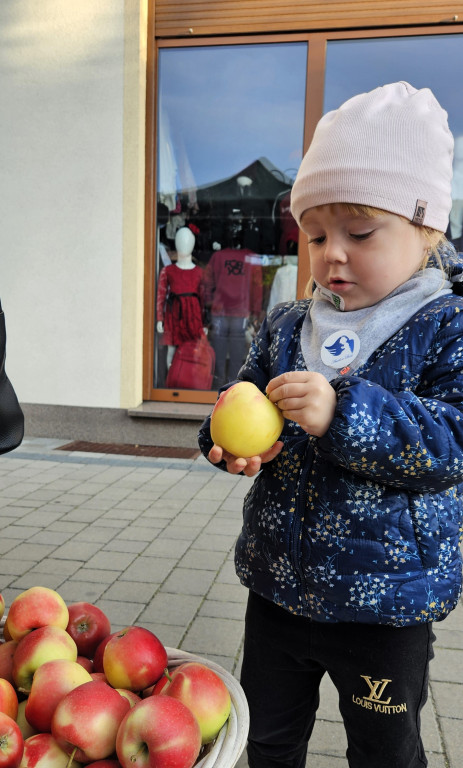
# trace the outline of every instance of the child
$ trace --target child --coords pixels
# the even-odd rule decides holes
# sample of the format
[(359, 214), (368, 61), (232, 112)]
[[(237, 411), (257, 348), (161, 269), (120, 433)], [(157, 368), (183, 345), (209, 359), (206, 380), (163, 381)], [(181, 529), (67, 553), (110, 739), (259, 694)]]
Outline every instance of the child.
[(281, 438), (266, 454), (246, 459), (229, 455), (211, 441), (207, 419), (198, 438), (204, 455), (229, 472), (258, 475), (244, 502), (244, 524), (236, 546), (236, 569), (241, 582), (249, 588), (242, 679), (251, 714), (248, 754), (250, 768), (303, 768), (319, 700), (319, 684), (326, 671), (336, 687), (348, 741), (347, 757), (350, 768), (417, 768), (427, 764), (420, 736), (420, 711), (426, 700), (433, 636), (432, 621), (441, 621), (456, 606), (461, 590), (459, 535), (462, 519), (463, 447), (463, 299), (454, 294), (463, 280), (463, 260), (443, 238), (449, 215), (453, 142), (445, 113), (430, 91), (400, 81), (354, 97), (321, 119), (292, 189), (292, 213), (308, 239), (313, 298), (276, 306), (262, 325), (238, 378), (253, 381), (282, 411), (286, 421)]

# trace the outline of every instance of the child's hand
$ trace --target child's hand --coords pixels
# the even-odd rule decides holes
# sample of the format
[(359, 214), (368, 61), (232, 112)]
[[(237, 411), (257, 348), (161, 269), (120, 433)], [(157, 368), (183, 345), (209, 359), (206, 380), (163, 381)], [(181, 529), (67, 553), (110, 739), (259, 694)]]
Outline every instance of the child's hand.
[(336, 408), (336, 394), (327, 379), (321, 374), (309, 371), (295, 371), (284, 373), (273, 379), (268, 383), (266, 390), (270, 400), (277, 404), (286, 419), (296, 422), (308, 433), (317, 437), (323, 436), (329, 428)]
[(242, 458), (236, 457), (226, 451), (219, 446), (214, 444), (208, 455), (209, 460), (214, 464), (219, 463), (223, 458), (227, 465), (227, 471), (232, 474), (238, 474), (242, 472), (248, 477), (252, 477), (260, 471), (262, 463), (268, 462), (275, 458), (280, 452), (283, 446), (283, 441), (276, 441), (276, 443), (267, 451), (259, 455), (248, 458)]

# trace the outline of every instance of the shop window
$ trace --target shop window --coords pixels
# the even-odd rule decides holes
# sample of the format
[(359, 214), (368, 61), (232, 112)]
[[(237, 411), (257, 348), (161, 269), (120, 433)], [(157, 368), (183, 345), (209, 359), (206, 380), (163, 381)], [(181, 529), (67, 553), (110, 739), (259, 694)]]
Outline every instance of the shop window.
[(463, 66), (463, 36), (455, 34), (407, 37), (346, 40), (329, 42), (327, 46), (324, 111), (335, 109), (347, 99), (360, 92), (366, 92), (382, 84), (403, 80), (410, 82), (416, 88), (429, 87), (440, 103), (448, 112), (450, 128), (455, 138), (454, 171), (452, 190), (453, 203), (447, 236), (459, 250), (463, 250), (463, 102), (460, 97), (461, 89), (460, 79)]
[(158, 69), (157, 150), (157, 225), (155, 338), (153, 388), (215, 390), (236, 375), (263, 317), (275, 303), (296, 298), (298, 228), (289, 212), (289, 194), (302, 156), (307, 64), (307, 42), (159, 48)]

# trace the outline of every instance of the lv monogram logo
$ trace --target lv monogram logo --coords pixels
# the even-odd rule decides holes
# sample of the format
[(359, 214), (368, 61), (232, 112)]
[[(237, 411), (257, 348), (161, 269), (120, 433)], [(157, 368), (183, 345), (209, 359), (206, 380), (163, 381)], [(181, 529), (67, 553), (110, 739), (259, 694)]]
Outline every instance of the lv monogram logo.
[(391, 700), (391, 696), (386, 700), (382, 700), (381, 698), (388, 683), (392, 682), (390, 679), (372, 680), (369, 676), (361, 675), (368, 685), (370, 690), (369, 696), (364, 696), (363, 698), (369, 701), (376, 702), (374, 703), (388, 705)]
[(366, 682), (370, 692), (368, 696), (364, 696), (353, 694), (352, 699), (353, 704), (357, 705), (365, 710), (385, 715), (400, 714), (407, 711), (407, 705), (405, 701), (397, 704), (390, 704), (392, 697), (383, 698), (386, 687), (393, 680), (384, 678), (379, 680), (375, 680), (366, 675), (359, 675)]

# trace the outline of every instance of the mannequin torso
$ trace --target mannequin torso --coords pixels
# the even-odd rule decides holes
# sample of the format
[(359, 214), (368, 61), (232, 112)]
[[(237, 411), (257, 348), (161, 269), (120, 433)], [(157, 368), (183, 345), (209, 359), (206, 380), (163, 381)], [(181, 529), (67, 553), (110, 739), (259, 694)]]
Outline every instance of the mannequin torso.
[(158, 283), (157, 314), (158, 319), (156, 326), (157, 331), (164, 334), (162, 343), (167, 345), (167, 364), (169, 368), (176, 347), (180, 344), (191, 339), (196, 339), (203, 335), (202, 309), (203, 303), (202, 269), (193, 263), (192, 254), (195, 242), (194, 235), (188, 227), (182, 227), (176, 234), (175, 241), (177, 256), (177, 260), (161, 270)]

